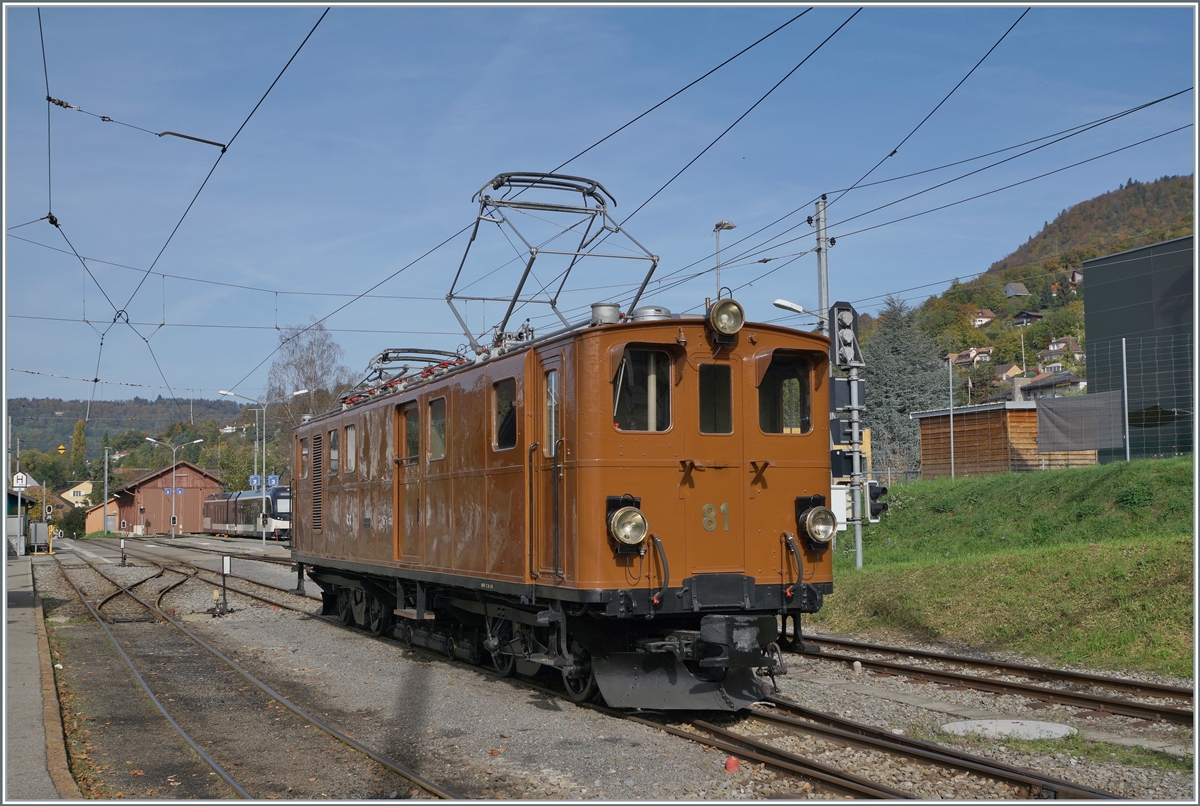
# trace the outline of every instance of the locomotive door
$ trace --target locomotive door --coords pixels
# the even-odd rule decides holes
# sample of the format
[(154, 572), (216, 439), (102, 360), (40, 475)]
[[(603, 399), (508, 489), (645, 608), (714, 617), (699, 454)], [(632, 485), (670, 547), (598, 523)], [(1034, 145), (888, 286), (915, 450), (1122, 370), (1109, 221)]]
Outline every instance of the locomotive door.
[(566, 457), (564, 433), (565, 408), (562, 403), (564, 383), (562, 356), (557, 354), (540, 356), (532, 409), (535, 422), (530, 448), (532, 508), (532, 525), (530, 568), (540, 584), (558, 584), (564, 577), (566, 535), (570, 521), (565, 512), (565, 474), (563, 463)]
[(682, 389), (695, 388), (693, 400), (680, 400), (679, 411), (697, 412), (698, 420), (686, 424), (687, 442), (686, 458), (680, 464), (680, 494), (685, 503), (683, 525), (687, 548), (687, 573), (742, 573), (745, 568), (745, 500), (742, 475), (742, 435), (736, 433), (735, 407), (740, 405), (741, 363), (724, 352), (714, 360), (699, 359), (696, 373), (697, 385), (685, 384)]
[(420, 562), (422, 493), (421, 470), (422, 454), (421, 449), (419, 407), (415, 401), (395, 408), (394, 499), (394, 542), (394, 559), (415, 562)]

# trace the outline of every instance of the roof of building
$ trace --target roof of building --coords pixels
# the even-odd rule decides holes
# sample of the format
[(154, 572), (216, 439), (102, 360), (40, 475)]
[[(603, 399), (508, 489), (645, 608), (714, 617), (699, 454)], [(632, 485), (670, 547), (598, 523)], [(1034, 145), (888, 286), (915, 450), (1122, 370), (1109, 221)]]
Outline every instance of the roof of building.
[(177, 464), (153, 470), (127, 483), (113, 492), (117, 494), (142, 486), (148, 482), (165, 474), (171, 473), (174, 467), (175, 472), (182, 468), (186, 468), (204, 476), (219, 484), (223, 483), (220, 477), (196, 465), (181, 459)]
[(1067, 371), (1058, 371), (1060, 372), (1044, 373), (1036, 377), (1022, 388), (1026, 391), (1048, 388), (1051, 388), (1066, 384), (1078, 383), (1084, 380)]
[[(985, 403), (968, 406), (955, 406), (953, 410), (955, 415), (997, 410), (1025, 410), (1036, 409), (1036, 401), (1003, 402)], [(950, 414), (950, 409), (944, 408), (935, 410), (913, 412), (909, 415), (911, 419), (921, 419), (929, 417), (944, 416)]]
[(1017, 282), (1010, 282), (1005, 285), (1005, 293), (1007, 297), (1018, 296), (1032, 296), (1023, 283)]

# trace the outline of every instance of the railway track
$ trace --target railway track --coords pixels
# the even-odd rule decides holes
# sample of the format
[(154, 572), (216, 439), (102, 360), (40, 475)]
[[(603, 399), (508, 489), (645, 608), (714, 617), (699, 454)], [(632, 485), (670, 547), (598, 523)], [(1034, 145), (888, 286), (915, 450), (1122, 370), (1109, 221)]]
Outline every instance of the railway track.
[[(587, 705), (617, 718), (628, 719), (799, 778), (828, 796), (879, 799), (907, 799), (928, 797), (961, 798), (998, 797), (1017, 799), (1032, 798), (1106, 799), (1119, 797), (1112, 793), (927, 742), (897, 736), (886, 731), (816, 711), (778, 697), (770, 697), (765, 706), (742, 711), (733, 724), (721, 726), (705, 720), (694, 720), (676, 725), (658, 719), (617, 711), (598, 705)], [(843, 757), (851, 750), (870, 760), (862, 775), (791, 749), (788, 745), (815, 748), (824, 756)], [(341, 626), (335, 619), (323, 617), (279, 599), (231, 588), (231, 592)], [(515, 683), (566, 700), (561, 692), (526, 679)], [(239, 578), (245, 582), (294, 597), (291, 592), (253, 579)], [(181, 560), (180, 564), (217, 577), (218, 573)], [(885, 780), (901, 769), (908, 780)], [(388, 644), (408, 646), (393, 638), (381, 638)], [(495, 674), (488, 668), (480, 667), (485, 676)], [(437, 652), (418, 650), (442, 658)]]
[[(978, 658), (962, 657), (934, 652), (868, 644), (824, 636), (805, 636), (805, 642), (836, 650), (808, 656), (830, 661), (861, 664), (861, 668), (882, 675), (903, 676), (912, 679), (968, 688), (1000, 694), (1021, 696), (1038, 703), (1054, 703), (1083, 708), (1085, 717), (1117, 715), (1152, 721), (1163, 721), (1190, 726), (1194, 724), (1192, 691), (1184, 688)], [(986, 670), (990, 675), (978, 676), (947, 668), (952, 666)], [(1060, 688), (1015, 681), (1011, 677), (1037, 680), (1071, 688)], [(881, 659), (878, 655), (910, 658), (923, 665)], [(1082, 688), (1120, 693), (1115, 695), (1095, 694)], [(862, 654), (850, 654), (848, 650), (859, 650)], [(1146, 701), (1133, 701), (1131, 697), (1139, 697)]]
[[(129, 583), (112, 578), (83, 557), (75, 563), (58, 562), (61, 574), (105, 632), (156, 707), (176, 731), (238, 797), (252, 797), (250, 790), (259, 788), (266, 797), (282, 795), (268, 784), (281, 778), (294, 782), (295, 789), (304, 789), (303, 780), (313, 781), (306, 764), (323, 753), (338, 752), (327, 747), (331, 742), (343, 744), (434, 797), (448, 799), (459, 797), (454, 793), (427, 780), (405, 766), (365, 746), (296, 705), (153, 604), (140, 597), (133, 589), (173, 572), (185, 577), (167, 589), (196, 578), (157, 564), (158, 572)], [(98, 594), (106, 608), (113, 611), (115, 600), (128, 597), (145, 613), (176, 628), (164, 633), (161, 626), (118, 624), (103, 616), (84, 588), (94, 590), (98, 586), (114, 589), (112, 593)], [(221, 680), (217, 675), (234, 671), (251, 685), (220, 689), (218, 693), (200, 681)], [(215, 715), (227, 709), (238, 714), (238, 726), (232, 731)], [(155, 693), (137, 667), (155, 663)], [(289, 727), (278, 724), (287, 711), (309, 724)], [(265, 749), (284, 746), (300, 748), (300, 752), (283, 755)], [(316, 726), (322, 734), (295, 728)], [(197, 646), (207, 651), (207, 656), (194, 652)], [(214, 697), (220, 700), (221, 708), (213, 709)], [(123, 613), (132, 605), (115, 605)], [(260, 693), (265, 693), (270, 699), (264, 706)], [(162, 700), (176, 704), (168, 711)], [(255, 752), (245, 753), (246, 746), (257, 748)], [(163, 656), (173, 659), (169, 664), (161, 661)]]

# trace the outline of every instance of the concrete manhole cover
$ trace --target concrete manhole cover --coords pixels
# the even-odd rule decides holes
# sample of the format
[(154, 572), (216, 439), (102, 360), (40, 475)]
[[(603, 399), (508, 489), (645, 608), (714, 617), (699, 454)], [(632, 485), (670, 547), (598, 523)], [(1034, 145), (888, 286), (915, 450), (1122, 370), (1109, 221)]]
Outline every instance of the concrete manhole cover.
[(1056, 739), (1075, 735), (1077, 732), (1075, 728), (1056, 723), (1025, 720), (972, 720), (950, 723), (942, 726), (943, 731), (961, 736), (972, 734), (996, 738), (1041, 739)]

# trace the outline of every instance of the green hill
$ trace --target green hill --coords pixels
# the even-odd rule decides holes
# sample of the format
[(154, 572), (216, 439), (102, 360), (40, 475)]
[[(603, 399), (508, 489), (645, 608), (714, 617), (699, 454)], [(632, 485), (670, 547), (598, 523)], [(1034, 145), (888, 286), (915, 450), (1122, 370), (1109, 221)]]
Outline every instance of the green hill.
[(1047, 660), (1109, 668), (1144, 669), (1187, 676), (1193, 675), (1193, 458), (1189, 456), (1022, 474), (921, 482), (891, 488), (889, 506), (880, 523), (864, 528), (863, 570), (854, 569), (851, 532), (840, 533), (835, 565), (835, 592), (813, 620), (825, 629), (840, 632), (879, 633), (894, 630), (971, 645), (1001, 647), (1033, 654)]

